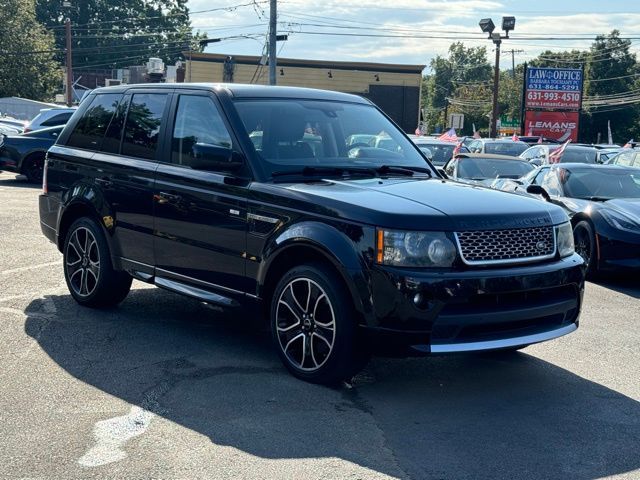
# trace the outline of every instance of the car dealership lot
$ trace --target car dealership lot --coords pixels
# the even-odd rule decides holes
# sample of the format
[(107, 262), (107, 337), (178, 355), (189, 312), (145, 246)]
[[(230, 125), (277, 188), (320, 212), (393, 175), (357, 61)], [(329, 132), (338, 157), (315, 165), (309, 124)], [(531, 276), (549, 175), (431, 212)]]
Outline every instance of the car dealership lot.
[(572, 335), (507, 356), (493, 354), (415, 359), (374, 359), (350, 388), (331, 389), (300, 382), (287, 373), (269, 344), (268, 334), (256, 333), (237, 321), (250, 315), (244, 312), (222, 312), (136, 281), (129, 297), (116, 310), (96, 311), (80, 307), (70, 298), (63, 280), (61, 255), (40, 233), (37, 211), (38, 189), (4, 172), (0, 176), (0, 411), (0, 477), (15, 478), (350, 478), (455, 478), (639, 478), (640, 470), (640, 285), (637, 277), (587, 285), (580, 329)]

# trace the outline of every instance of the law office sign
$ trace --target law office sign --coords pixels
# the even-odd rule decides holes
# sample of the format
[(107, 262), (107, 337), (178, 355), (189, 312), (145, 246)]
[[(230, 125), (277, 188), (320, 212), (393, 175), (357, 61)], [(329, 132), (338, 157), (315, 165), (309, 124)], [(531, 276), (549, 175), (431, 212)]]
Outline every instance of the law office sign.
[(553, 68), (530, 68), (526, 70), (525, 108), (530, 109), (571, 110), (579, 110), (581, 106), (583, 82), (583, 69)]

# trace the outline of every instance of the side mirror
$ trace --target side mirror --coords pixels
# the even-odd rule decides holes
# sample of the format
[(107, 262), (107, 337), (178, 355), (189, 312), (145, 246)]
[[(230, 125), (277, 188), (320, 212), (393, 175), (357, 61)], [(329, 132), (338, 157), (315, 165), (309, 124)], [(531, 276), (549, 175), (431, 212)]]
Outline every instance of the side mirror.
[(189, 165), (192, 169), (219, 172), (236, 172), (243, 166), (243, 162), (236, 157), (231, 148), (216, 145), (201, 143), (197, 143), (192, 146), (193, 158), (189, 160)]
[(526, 192), (530, 194), (542, 196), (545, 200), (546, 201), (550, 203), (551, 199), (549, 195), (544, 188), (539, 185), (536, 185), (532, 184), (527, 187)]

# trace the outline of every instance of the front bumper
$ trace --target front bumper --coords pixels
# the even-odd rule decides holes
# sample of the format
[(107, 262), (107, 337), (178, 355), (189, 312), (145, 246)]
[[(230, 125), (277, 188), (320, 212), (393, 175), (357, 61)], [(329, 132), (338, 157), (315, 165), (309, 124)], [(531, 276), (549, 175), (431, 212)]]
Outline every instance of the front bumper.
[(640, 269), (640, 235), (636, 234), (622, 234), (618, 233), (619, 236), (624, 237), (624, 240), (616, 238), (611, 238), (598, 233), (597, 237), (597, 241), (599, 269), (604, 270), (633, 270)]
[(19, 173), (19, 171), (17, 163), (14, 159), (8, 157), (0, 153), (0, 171), (7, 171)]
[(396, 268), (376, 267), (372, 273), (373, 322), (364, 328), (376, 350), (384, 353), (403, 354), (448, 353), (518, 347), (559, 337), (576, 329), (584, 290), (584, 265), (580, 256), (574, 255), (564, 259), (540, 264), (496, 269), (432, 272), (419, 272)]

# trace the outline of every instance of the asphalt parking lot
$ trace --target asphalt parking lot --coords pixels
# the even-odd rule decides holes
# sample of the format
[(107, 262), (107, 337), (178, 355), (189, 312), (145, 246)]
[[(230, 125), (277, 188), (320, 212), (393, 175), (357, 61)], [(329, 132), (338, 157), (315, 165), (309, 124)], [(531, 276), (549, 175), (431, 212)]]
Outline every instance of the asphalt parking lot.
[(492, 354), (414, 359), (374, 359), (351, 387), (328, 388), (306, 384), (288, 375), (270, 347), (268, 335), (248, 330), (243, 319), (136, 281), (130, 295), (116, 310), (94, 311), (80, 307), (70, 298), (63, 280), (61, 254), (40, 233), (37, 206), (39, 189), (8, 173), (0, 174), (0, 478), (79, 478), (408, 479), (553, 479), (640, 478), (640, 282), (636, 276), (588, 285), (579, 330), (572, 335), (507, 356)]

